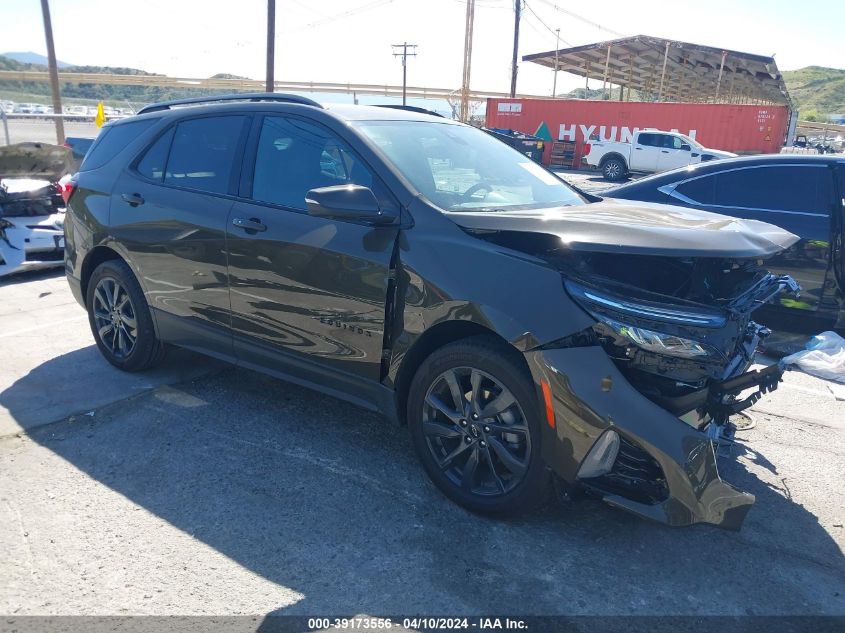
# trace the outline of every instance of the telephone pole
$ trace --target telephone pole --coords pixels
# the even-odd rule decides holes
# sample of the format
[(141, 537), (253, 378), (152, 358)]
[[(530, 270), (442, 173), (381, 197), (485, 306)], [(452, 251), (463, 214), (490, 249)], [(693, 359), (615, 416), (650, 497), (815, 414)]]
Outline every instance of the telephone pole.
[(50, 13), (48, 0), (41, 0), (42, 11), (48, 57), (48, 65), (51, 87), (54, 119), (58, 145), (62, 145), (65, 140), (59, 84), (58, 78), (57, 65), (53, 36)]
[(515, 0), (514, 9), (515, 14), (514, 27), (514, 36), (512, 62), (510, 97), (514, 98), (516, 94), (516, 90), (518, 63), (518, 56), (519, 34), (522, 0)]
[(467, 0), (467, 6), (465, 36), (465, 43), (462, 85), (461, 89), (460, 118), (461, 122), (467, 122), (469, 118), (469, 96), (470, 82), (471, 60), (475, 0)]
[(275, 38), (275, 0), (268, 0), (267, 27), (267, 47), (265, 91), (268, 93), (274, 92), (274, 60)]
[[(416, 45), (405, 43), (393, 45), (392, 46), (394, 50), (393, 55), (402, 58), (403, 75), (402, 92), (402, 105), (406, 106), (406, 94), (407, 72), (407, 57), (412, 56), (416, 56)], [(413, 52), (408, 52), (408, 48), (413, 49)], [(396, 52), (396, 50), (401, 48), (401, 52)]]
[(556, 83), (558, 71), (559, 62), (558, 62), (559, 38), (559, 34), (560, 30), (559, 27), (556, 31), (556, 39), (555, 62), (552, 97), (556, 99)]

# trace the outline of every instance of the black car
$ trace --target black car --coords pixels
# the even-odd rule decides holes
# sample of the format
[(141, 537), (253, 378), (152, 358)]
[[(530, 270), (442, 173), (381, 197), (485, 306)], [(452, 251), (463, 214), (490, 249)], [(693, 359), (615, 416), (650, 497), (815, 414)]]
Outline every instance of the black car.
[[(134, 117), (106, 125), (76, 175), (66, 218), (66, 273), (74, 295), (87, 310), (95, 341), (107, 361), (128, 372), (146, 369), (160, 360), (168, 343), (183, 346), (337, 396), (407, 424), (418, 456), (431, 479), (448, 497), (477, 512), (523, 512), (546, 500), (554, 484), (590, 491), (613, 505), (674, 526), (704, 522), (737, 529), (754, 499), (719, 479), (713, 446), (731, 437), (730, 415), (776, 385), (783, 370), (747, 371), (764, 330), (749, 318), (756, 306), (795, 285), (790, 278), (768, 273), (758, 262), (781, 252), (798, 238), (774, 226), (677, 208), (594, 200), (577, 192), (535, 162), (478, 129), (419, 112), (364, 106), (322, 106), (301, 97), (257, 94), (155, 104)], [(758, 389), (747, 402), (729, 397), (751, 387)]]
[(95, 139), (82, 137), (66, 137), (63, 145), (71, 150), (72, 156), (77, 168), (94, 142)]
[(602, 193), (605, 197), (677, 205), (775, 224), (799, 236), (801, 241), (768, 261), (767, 267), (774, 271), (792, 274), (802, 287), (801, 297), (780, 297), (775, 309), (783, 316), (803, 320), (812, 315), (835, 324), (836, 328), (845, 328), (845, 312), (842, 307), (845, 286), (843, 242), (843, 223), (845, 219), (845, 156), (784, 154), (743, 157), (700, 164), (644, 178)]

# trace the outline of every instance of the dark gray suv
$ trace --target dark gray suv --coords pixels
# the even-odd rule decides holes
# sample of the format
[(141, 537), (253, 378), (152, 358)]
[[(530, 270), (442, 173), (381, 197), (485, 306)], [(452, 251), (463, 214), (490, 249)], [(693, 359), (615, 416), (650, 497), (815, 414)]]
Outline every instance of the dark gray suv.
[[(719, 479), (714, 446), (731, 438), (729, 416), (777, 385), (782, 370), (747, 371), (764, 330), (749, 317), (758, 304), (797, 287), (789, 277), (770, 274), (758, 263), (790, 246), (798, 238), (776, 226), (673, 207), (593, 199), (573, 190), (552, 173), (478, 129), (415, 111), (376, 107), (322, 106), (301, 97), (263, 93), (157, 104), (104, 128), (71, 185), (66, 225), (66, 274), (76, 298), (88, 311), (93, 335), (106, 360), (125, 371), (140, 371), (158, 362), (169, 344), (193, 349), (342, 398), (408, 424), (418, 457), (434, 483), (452, 499), (473, 510), (498, 513), (527, 511), (548, 498), (554, 478), (565, 488), (588, 490), (616, 506), (674, 526), (704, 522), (737, 529), (754, 499)], [(757, 391), (741, 402), (734, 396), (748, 387)]]

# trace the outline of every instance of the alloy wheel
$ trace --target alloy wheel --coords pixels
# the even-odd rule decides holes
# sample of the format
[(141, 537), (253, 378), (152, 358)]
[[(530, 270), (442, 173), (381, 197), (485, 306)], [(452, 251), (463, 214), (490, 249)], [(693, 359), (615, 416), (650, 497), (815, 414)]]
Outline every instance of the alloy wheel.
[(94, 292), (93, 307), (93, 316), (96, 329), (101, 342), (117, 358), (126, 358), (131, 354), (137, 342), (138, 328), (136, 313), (134, 307), (127, 291), (116, 279), (109, 277), (104, 277), (97, 285)]
[(524, 413), (510, 390), (492, 376), (476, 368), (460, 367), (445, 371), (432, 382), (425, 397), (422, 430), (427, 445), (437, 465), (451, 482), (466, 492), (486, 496), (500, 496), (514, 489), (524, 478), (528, 470), (531, 447), (531, 437)]

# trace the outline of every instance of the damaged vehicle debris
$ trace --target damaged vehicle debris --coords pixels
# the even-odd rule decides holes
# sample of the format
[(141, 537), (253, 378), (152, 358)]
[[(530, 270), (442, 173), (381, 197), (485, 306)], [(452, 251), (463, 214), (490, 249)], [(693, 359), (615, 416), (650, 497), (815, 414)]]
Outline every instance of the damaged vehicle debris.
[(189, 347), (379, 411), (408, 425), (416, 452), (430, 479), (445, 495), (473, 511), (503, 514), (529, 511), (548, 498), (553, 489), (586, 490), (615, 506), (674, 527), (705, 523), (738, 530), (755, 498), (720, 479), (716, 456), (734, 440), (730, 417), (778, 386), (782, 367), (750, 370), (758, 345), (769, 331), (753, 321), (754, 310), (782, 293), (798, 293), (794, 279), (766, 271), (765, 260), (794, 244), (798, 237), (769, 224), (670, 206), (600, 199), (575, 191), (555, 175), (480, 130), (422, 112), (358, 106), (322, 106), (299, 96), (250, 94), (154, 104), (136, 116), (106, 125), (69, 187), (66, 273), (75, 298), (87, 309), (93, 336), (105, 359), (125, 371), (140, 371), (161, 362), (165, 343)]
[(40, 143), (20, 143), (0, 148), (0, 277), (21, 272), (61, 266), (63, 262), (65, 202), (62, 195), (62, 186), (59, 181), (70, 169), (69, 152), (66, 148)]

